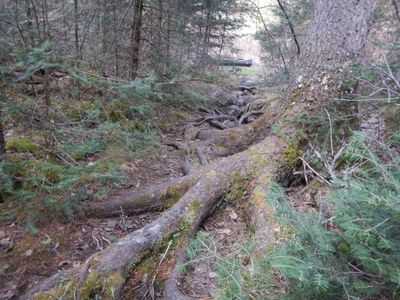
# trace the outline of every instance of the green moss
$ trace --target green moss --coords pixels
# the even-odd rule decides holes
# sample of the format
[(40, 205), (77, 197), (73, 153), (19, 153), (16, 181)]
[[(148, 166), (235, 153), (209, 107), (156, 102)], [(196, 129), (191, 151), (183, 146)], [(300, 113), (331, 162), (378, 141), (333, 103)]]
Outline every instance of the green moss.
[(166, 192), (164, 196), (160, 200), (164, 202), (164, 207), (167, 208), (169, 208), (179, 201), (179, 199), (183, 196), (183, 192), (180, 186), (181, 185), (174, 185), (170, 187), (169, 187)]
[(144, 123), (138, 120), (134, 120), (127, 122), (126, 127), (129, 131), (137, 131), (144, 132), (146, 131), (146, 127)]
[(108, 118), (111, 122), (115, 123), (122, 122), (126, 122), (127, 120), (125, 116), (121, 112), (117, 110), (111, 109), (108, 113)]
[(236, 201), (237, 200), (241, 200), (244, 196), (247, 189), (247, 187), (251, 179), (248, 177), (241, 174), (237, 172), (236, 172), (231, 176), (233, 176), (233, 180), (230, 186), (229, 191), (225, 197), (225, 201), (228, 202)]
[(98, 272), (94, 271), (89, 274), (79, 291), (82, 300), (96, 299), (100, 297), (102, 299), (115, 299), (116, 297), (115, 292), (124, 284), (125, 280), (120, 274), (115, 272), (108, 274), (104, 275)]
[(141, 259), (141, 257), (134, 257), (127, 265), (126, 272), (127, 272), (139, 263), (140, 263)]
[(300, 151), (297, 143), (291, 143), (284, 151), (285, 159), (285, 163), (289, 166), (293, 166), (297, 160), (300, 155)]
[(26, 153), (37, 154), (39, 151), (39, 146), (27, 138), (23, 137), (15, 137), (17, 138), (12, 138), (7, 141), (6, 146), (6, 150), (12, 152), (12, 151)]
[(39, 292), (39, 293), (35, 295), (34, 299), (37, 300), (44, 300), (65, 299), (74, 299), (75, 293), (76, 295), (77, 286), (77, 282), (75, 278), (70, 279), (72, 280), (65, 281), (61, 281), (57, 287), (45, 292)]
[(198, 200), (194, 200), (189, 207), (188, 217), (190, 218), (194, 218), (196, 217), (199, 210), (201, 206), (201, 202)]
[(236, 132), (231, 131), (230, 133), (229, 131), (228, 138), (230, 141), (234, 141), (238, 140), (239, 136), (238, 138), (238, 134), (234, 133)]

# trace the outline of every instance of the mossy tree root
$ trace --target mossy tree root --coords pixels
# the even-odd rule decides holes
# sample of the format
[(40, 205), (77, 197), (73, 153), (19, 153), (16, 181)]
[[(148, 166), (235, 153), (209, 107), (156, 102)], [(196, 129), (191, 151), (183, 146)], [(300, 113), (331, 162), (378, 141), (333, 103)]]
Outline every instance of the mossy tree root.
[(89, 217), (100, 218), (107, 218), (119, 216), (123, 212), (124, 214), (131, 215), (147, 212), (159, 212), (169, 208), (177, 202), (198, 180), (201, 176), (202, 173), (198, 172), (162, 183), (154, 185), (130, 192), (125, 195), (117, 196), (106, 201), (88, 203), (84, 210), (84, 214)]
[(186, 248), (178, 253), (175, 258), (175, 266), (169, 275), (169, 276), (165, 283), (164, 294), (164, 300), (193, 300), (196, 299), (184, 294), (179, 287), (181, 282), (182, 276), (181, 265), (185, 264), (187, 259)]
[(282, 152), (284, 143), (275, 136), (270, 136), (262, 142), (245, 151), (228, 158), (223, 158), (209, 165), (207, 169), (200, 173), (198, 181), (182, 196), (180, 200), (153, 222), (125, 236), (109, 247), (95, 254), (82, 265), (73, 269), (61, 272), (49, 278), (26, 294), (22, 299), (46, 299), (68, 295), (73, 298), (79, 295), (80, 299), (90, 299), (97, 295), (105, 299), (117, 298), (129, 274), (129, 270), (137, 264), (153, 249), (161, 248), (165, 242), (171, 240), (176, 233), (180, 233), (179, 244), (187, 245), (190, 239), (196, 232), (204, 218), (212, 212), (220, 200), (226, 193), (236, 174), (252, 174), (254, 170), (262, 168), (271, 163), (275, 164), (275, 158)]
[[(275, 226), (274, 219), (274, 208), (270, 207), (266, 200), (271, 185), (279, 172), (279, 168), (283, 160), (283, 155), (274, 151), (274, 147), (283, 146), (283, 144), (273, 143), (271, 145), (272, 151), (266, 152), (266, 160), (259, 162), (260, 168), (255, 168), (251, 175), (256, 178), (252, 183), (252, 188), (253, 192), (249, 200), (247, 208), (251, 225), (254, 230), (255, 239), (257, 244), (252, 254), (255, 259), (259, 259), (269, 248), (273, 246), (275, 240), (274, 231)], [(180, 288), (183, 275), (182, 272), (182, 267), (186, 262), (187, 258), (187, 254), (186, 250), (189, 243), (186, 243), (185, 248), (179, 251), (175, 258), (175, 267), (174, 267), (165, 283), (164, 296), (164, 300), (194, 300), (195, 298), (185, 295)], [(274, 143), (274, 138), (269, 140)], [(268, 163), (264, 162), (271, 161)]]

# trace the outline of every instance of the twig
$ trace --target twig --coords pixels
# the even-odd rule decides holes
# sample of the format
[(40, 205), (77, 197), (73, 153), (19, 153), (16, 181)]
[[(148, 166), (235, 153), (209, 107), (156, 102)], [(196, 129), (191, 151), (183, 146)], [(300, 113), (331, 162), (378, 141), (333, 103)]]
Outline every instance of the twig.
[(172, 244), (172, 240), (171, 239), (168, 243), (167, 247), (158, 265), (156, 270), (149, 287), (146, 292), (143, 296), (142, 299), (146, 299), (147, 294), (151, 291), (150, 290), (154, 285), (155, 280), (160, 267), (164, 260)]
[(324, 109), (328, 117), (330, 128), (330, 139), (331, 149), (331, 153), (332, 157), (334, 156), (334, 152), (333, 139), (333, 132), (332, 121), (329, 113), (327, 109), (325, 107)]
[(307, 163), (303, 157), (299, 157), (299, 158), (313, 173), (317, 175), (317, 177), (321, 179), (323, 183), (327, 184), (327, 185), (331, 186), (331, 183), (324, 178), (324, 177), (315, 170)]

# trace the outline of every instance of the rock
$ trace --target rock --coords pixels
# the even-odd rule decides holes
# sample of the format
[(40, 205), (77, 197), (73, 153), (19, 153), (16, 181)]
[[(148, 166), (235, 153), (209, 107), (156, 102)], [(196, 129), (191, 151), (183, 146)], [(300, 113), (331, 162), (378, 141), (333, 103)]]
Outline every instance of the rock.
[(237, 126), (237, 122), (234, 122), (227, 120), (222, 123), (229, 128), (232, 128)]
[(246, 120), (247, 125), (249, 123), (250, 123), (254, 122), (256, 119), (256, 117), (254, 116), (249, 116)]
[(58, 267), (60, 268), (68, 265), (70, 265), (73, 263), (69, 260), (63, 260), (65, 261), (60, 261), (62, 262), (58, 263)]
[(226, 109), (228, 115), (237, 115), (238, 112), (239, 114), (240, 108), (240, 107), (236, 105), (230, 105), (229, 107), (228, 105), (227, 111)]
[(235, 105), (240, 106), (242, 106), (246, 104), (245, 99), (243, 97), (239, 97), (236, 101)]
[(239, 95), (236, 93), (229, 93), (231, 94), (227, 94), (225, 100), (226, 98), (226, 104), (229, 105), (236, 105), (238, 99), (240, 95)]
[(28, 257), (32, 255), (33, 254), (33, 250), (31, 249), (27, 250), (23, 255), (26, 257)]
[(107, 221), (107, 227), (113, 228), (118, 224), (119, 220), (114, 219), (110, 219), (108, 220)]

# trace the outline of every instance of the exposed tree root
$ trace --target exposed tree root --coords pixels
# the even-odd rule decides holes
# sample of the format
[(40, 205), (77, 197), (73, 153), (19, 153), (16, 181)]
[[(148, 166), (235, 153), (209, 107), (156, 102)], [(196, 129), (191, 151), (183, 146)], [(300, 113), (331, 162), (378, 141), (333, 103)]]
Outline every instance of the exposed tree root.
[[(129, 234), (107, 248), (95, 254), (81, 266), (70, 270), (58, 273), (27, 293), (23, 299), (32, 299), (34, 296), (39, 299), (46, 299), (53, 296), (70, 295), (80, 295), (81, 299), (87, 299), (94, 295), (101, 295), (103, 300), (117, 297), (128, 275), (129, 269), (135, 266), (147, 254), (155, 247), (159, 247), (171, 238), (176, 231), (181, 233), (180, 240), (183, 245), (187, 245), (190, 239), (194, 235), (204, 218), (213, 211), (221, 197), (226, 193), (236, 174), (250, 174), (270, 164), (269, 170), (274, 170), (283, 152), (285, 143), (275, 136), (270, 136), (262, 142), (245, 151), (211, 164), (205, 171), (188, 177), (192, 179), (198, 178), (198, 180), (179, 201), (155, 221)], [(188, 179), (180, 179), (187, 182)], [(168, 189), (167, 185), (163, 187)]]
[(271, 184), (274, 180), (277, 173), (276, 170), (271, 169), (271, 164), (262, 169), (258, 177), (253, 183), (252, 194), (248, 204), (248, 213), (250, 224), (254, 231), (254, 236), (256, 236), (256, 247), (253, 252), (253, 255), (256, 259), (261, 257), (269, 247), (273, 246), (275, 240), (274, 237), (274, 227), (275, 229), (274, 218), (275, 212), (273, 207), (272, 207), (265, 201), (267, 197)]
[(196, 151), (200, 162), (202, 166), (207, 166), (208, 164), (208, 160), (206, 154), (205, 155), (204, 150), (202, 146), (198, 146), (197, 148), (196, 146)]
[(195, 174), (178, 178), (159, 184), (154, 185), (135, 191), (130, 192), (126, 195), (120, 196), (101, 202), (91, 202), (85, 209), (85, 213), (87, 216), (99, 218), (106, 218), (120, 215), (121, 210), (126, 214), (130, 215), (135, 214), (152, 211), (162, 211), (170, 207), (178, 201), (196, 182), (200, 178), (201, 174), (200, 172)]
[(198, 133), (196, 137), (205, 145), (213, 147), (212, 155), (216, 157), (227, 156), (243, 151), (263, 137), (265, 137), (269, 130), (269, 125), (271, 121), (264, 116), (261, 116), (260, 118), (249, 124), (232, 128), (229, 128), (225, 130), (203, 130)]
[(180, 265), (184, 264), (187, 258), (186, 249), (179, 252), (176, 256), (175, 261), (175, 266), (171, 272), (168, 279), (166, 280), (164, 288), (164, 300), (193, 300), (194, 298), (188, 296), (183, 293), (180, 288), (182, 276), (181, 271)]

